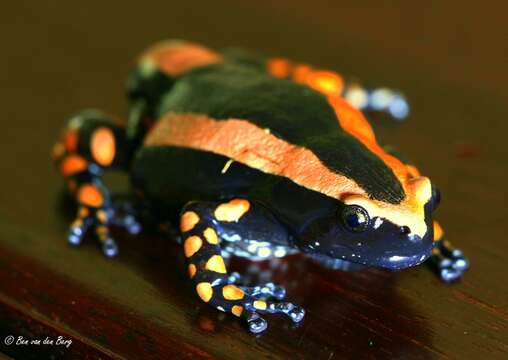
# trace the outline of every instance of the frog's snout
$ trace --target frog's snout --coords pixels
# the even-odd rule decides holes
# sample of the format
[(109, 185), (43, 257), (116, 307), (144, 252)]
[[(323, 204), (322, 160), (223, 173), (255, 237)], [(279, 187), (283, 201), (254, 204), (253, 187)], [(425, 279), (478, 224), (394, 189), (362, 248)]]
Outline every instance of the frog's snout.
[(431, 255), (432, 247), (432, 234), (426, 234), (423, 238), (417, 235), (409, 233), (401, 233), (402, 238), (399, 243), (399, 246), (394, 247), (393, 251), (386, 251), (380, 262), (380, 266), (392, 269), (401, 269), (417, 265), (423, 262)]
[[(371, 266), (375, 266), (392, 269), (401, 269), (417, 265), (426, 260), (431, 254), (433, 243), (433, 231), (432, 227), (428, 227), (426, 232), (423, 237), (413, 233), (409, 227), (405, 226), (397, 226), (385, 220), (374, 232), (368, 232), (361, 238), (352, 239), (348, 242), (340, 241), (335, 241), (329, 254), (332, 257)], [(430, 217), (426, 223), (431, 224)]]

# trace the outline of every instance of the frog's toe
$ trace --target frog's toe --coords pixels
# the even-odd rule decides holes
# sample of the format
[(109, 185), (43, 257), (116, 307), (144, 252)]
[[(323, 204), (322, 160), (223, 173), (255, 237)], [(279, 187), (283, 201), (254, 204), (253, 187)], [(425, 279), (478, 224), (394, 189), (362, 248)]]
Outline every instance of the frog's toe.
[(263, 313), (270, 313), (274, 314), (281, 313), (286, 314), (294, 323), (298, 323), (302, 321), (305, 315), (305, 311), (304, 309), (289, 302), (272, 302), (256, 301), (254, 304), (256, 311), (253, 311), (247, 315), (247, 323), (250, 331), (254, 333), (259, 333), (265, 330), (268, 325), (267, 321), (259, 316), (258, 312)]
[(293, 322), (298, 323), (303, 320), (303, 319), (305, 315), (305, 310), (302, 308), (298, 306), (295, 306), (293, 309), (288, 312), (288, 317), (289, 315)]
[(95, 234), (101, 245), (104, 255), (108, 257), (115, 257), (118, 253), (118, 246), (112, 237), (109, 229), (109, 225), (112, 221), (111, 220), (112, 213), (111, 209), (101, 208), (81, 207), (78, 212), (78, 215), (76, 219), (70, 227), (67, 239), (70, 244), (75, 246), (81, 244), (82, 240), (89, 229), (93, 228)]
[(127, 215), (119, 219), (117, 219), (115, 223), (120, 226), (124, 228), (132, 235), (136, 235), (140, 233), (142, 229), (141, 225), (136, 219), (133, 215)]
[(250, 313), (247, 318), (247, 324), (251, 332), (257, 334), (262, 332), (266, 330), (268, 326), (268, 324), (266, 320), (261, 317), (256, 313)]
[(117, 255), (118, 253), (118, 247), (115, 241), (111, 238), (107, 238), (102, 244), (102, 250), (105, 256), (109, 257), (113, 257)]
[(452, 282), (459, 279), (463, 274), (469, 267), (469, 260), (461, 254), (458, 258), (446, 258), (440, 261), (438, 267), (439, 265), (439, 270), (441, 279), (446, 282)]
[(271, 296), (279, 300), (280, 300), (284, 299), (286, 295), (286, 291), (284, 287), (271, 283), (269, 283), (264, 286), (270, 289), (270, 296)]
[(284, 299), (286, 295), (286, 291), (284, 287), (275, 284), (270, 282), (265, 284), (252, 287), (241, 287), (244, 292), (252, 296), (257, 299), (276, 298), (274, 299), (280, 300)]
[(446, 282), (451, 282), (456, 280), (459, 279), (462, 274), (462, 272), (454, 269), (448, 268), (443, 268), (445, 269), (441, 269), (440, 274), (441, 279)]
[(266, 311), (270, 313), (283, 313), (290, 317), (292, 321), (297, 323), (304, 319), (305, 313), (304, 309), (292, 303), (288, 302), (273, 302), (268, 304)]
[(81, 244), (82, 240), (90, 226), (94, 223), (90, 216), (90, 212), (88, 208), (83, 207), (79, 209), (77, 216), (70, 226), (69, 231), (67, 237), (68, 242), (72, 245), (76, 246)]
[(450, 252), (449, 257), (452, 262), (452, 264), (453, 268), (459, 270), (464, 271), (468, 269), (470, 265), (469, 261), (460, 249), (454, 249)]
[(89, 226), (89, 225), (79, 220), (75, 220), (73, 224), (70, 227), (67, 239), (69, 243), (70, 244), (74, 246), (80, 245), (85, 234)]

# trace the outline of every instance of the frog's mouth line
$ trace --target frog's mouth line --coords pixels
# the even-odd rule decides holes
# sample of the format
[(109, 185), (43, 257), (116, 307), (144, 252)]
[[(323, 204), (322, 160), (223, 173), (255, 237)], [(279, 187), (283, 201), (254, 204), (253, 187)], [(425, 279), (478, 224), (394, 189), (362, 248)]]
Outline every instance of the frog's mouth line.
[(326, 253), (312, 253), (308, 254), (313, 258), (328, 267), (339, 269), (346, 268), (348, 271), (352, 269), (357, 270), (367, 266), (383, 268), (394, 270), (398, 270), (419, 265), (429, 258), (431, 254), (431, 247), (426, 251), (408, 255), (398, 254), (388, 251), (379, 254), (369, 253), (369, 250), (356, 248), (343, 244), (335, 244), (333, 249)]

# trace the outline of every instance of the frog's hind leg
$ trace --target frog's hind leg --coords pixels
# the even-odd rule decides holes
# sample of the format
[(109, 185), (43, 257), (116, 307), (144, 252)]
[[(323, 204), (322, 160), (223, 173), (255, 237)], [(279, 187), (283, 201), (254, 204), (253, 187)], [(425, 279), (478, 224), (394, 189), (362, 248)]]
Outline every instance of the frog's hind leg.
[(114, 169), (119, 170), (124, 169), (128, 163), (125, 139), (125, 133), (123, 127), (114, 123), (109, 117), (96, 110), (88, 110), (80, 113), (70, 119), (67, 126), (64, 130), (60, 141), (53, 148), (53, 158), (66, 182), (69, 193), (74, 197), (78, 204), (78, 214), (69, 231), (68, 240), (73, 245), (80, 244), (83, 237), (89, 228), (93, 228), (106, 256), (115, 256), (118, 251), (117, 245), (111, 236), (108, 226), (113, 223), (124, 225), (128, 228), (135, 228), (133, 219), (129, 218), (122, 222), (114, 216), (116, 211), (112, 206), (109, 191), (100, 179), (105, 171)]
[[(257, 204), (244, 199), (236, 199), (222, 203), (208, 202), (193, 202), (186, 205), (182, 212), (180, 226), (183, 241), (184, 253), (188, 261), (188, 272), (190, 277), (196, 285), (196, 290), (200, 298), (207, 303), (222, 311), (230, 313), (245, 319), (251, 332), (258, 333), (266, 330), (267, 322), (258, 314), (269, 313), (284, 313), (295, 322), (301, 321), (305, 313), (303, 309), (291, 303), (278, 301), (286, 295), (283, 289), (271, 283), (256, 287), (243, 287), (235, 284), (239, 279), (238, 275), (229, 275), (223, 258), (220, 242), (235, 235), (238, 239), (253, 238), (262, 234), (280, 238), (287, 237), (287, 232), (268, 215), (260, 219), (257, 215), (265, 214), (264, 209), (259, 210)], [(233, 235), (228, 228), (233, 223), (238, 231)], [(254, 221), (262, 231), (258, 232), (250, 226)]]
[(404, 120), (408, 117), (410, 109), (407, 99), (401, 92), (385, 87), (374, 87), (370, 88), (353, 79), (347, 78), (341, 74), (330, 70), (322, 69), (318, 69), (305, 64), (293, 62), (284, 58), (269, 58), (266, 62), (266, 71), (276, 77), (289, 79), (293, 81), (310, 87), (315, 90), (320, 92), (327, 96), (338, 96), (342, 97), (350, 104), (354, 107), (362, 111), (386, 113), (395, 120), (400, 121)]
[(445, 238), (443, 230), (437, 221), (434, 221), (434, 247), (432, 251), (432, 254), (428, 262), (432, 268), (436, 270), (443, 281), (448, 282), (454, 281), (460, 278), (464, 272), (468, 269), (470, 264), (468, 259), (464, 255), (461, 250), (454, 248), (450, 242)]

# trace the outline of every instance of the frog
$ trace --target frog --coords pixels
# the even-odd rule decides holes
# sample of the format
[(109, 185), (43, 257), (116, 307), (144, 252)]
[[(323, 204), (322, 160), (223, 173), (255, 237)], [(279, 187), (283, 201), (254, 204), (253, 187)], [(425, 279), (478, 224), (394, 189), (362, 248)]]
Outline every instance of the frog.
[(112, 116), (100, 110), (88, 109), (71, 116), (53, 150), (53, 158), (65, 182), (67, 191), (77, 204), (77, 213), (67, 236), (69, 244), (80, 245), (86, 232), (93, 232), (106, 257), (118, 255), (118, 246), (110, 231), (111, 226), (121, 226), (135, 234), (143, 228), (133, 205), (129, 211), (120, 211), (103, 179), (105, 172), (119, 171), (129, 175), (134, 202), (150, 213), (158, 226), (173, 224), (179, 228), (179, 239), (187, 264), (187, 272), (199, 299), (217, 309), (241, 318), (252, 333), (261, 333), (269, 326), (262, 314), (284, 314), (294, 323), (300, 323), (306, 314), (303, 308), (286, 300), (286, 289), (272, 282), (249, 287), (240, 274), (227, 271), (230, 257), (242, 257), (256, 262), (299, 253), (311, 257), (324, 266), (339, 269), (348, 264), (397, 270), (428, 263), (444, 282), (458, 280), (469, 267), (469, 259), (449, 242), (433, 214), (440, 202), (440, 190), (411, 163), (391, 147), (380, 145), (366, 114), (367, 110), (384, 111), (400, 119), (408, 114), (407, 102), (401, 93), (384, 88), (368, 89), (336, 72), (277, 57), (265, 57), (243, 50), (229, 48), (217, 51), (196, 43), (182, 40), (166, 40), (149, 47), (139, 56), (127, 82), (128, 111), (125, 118)]

